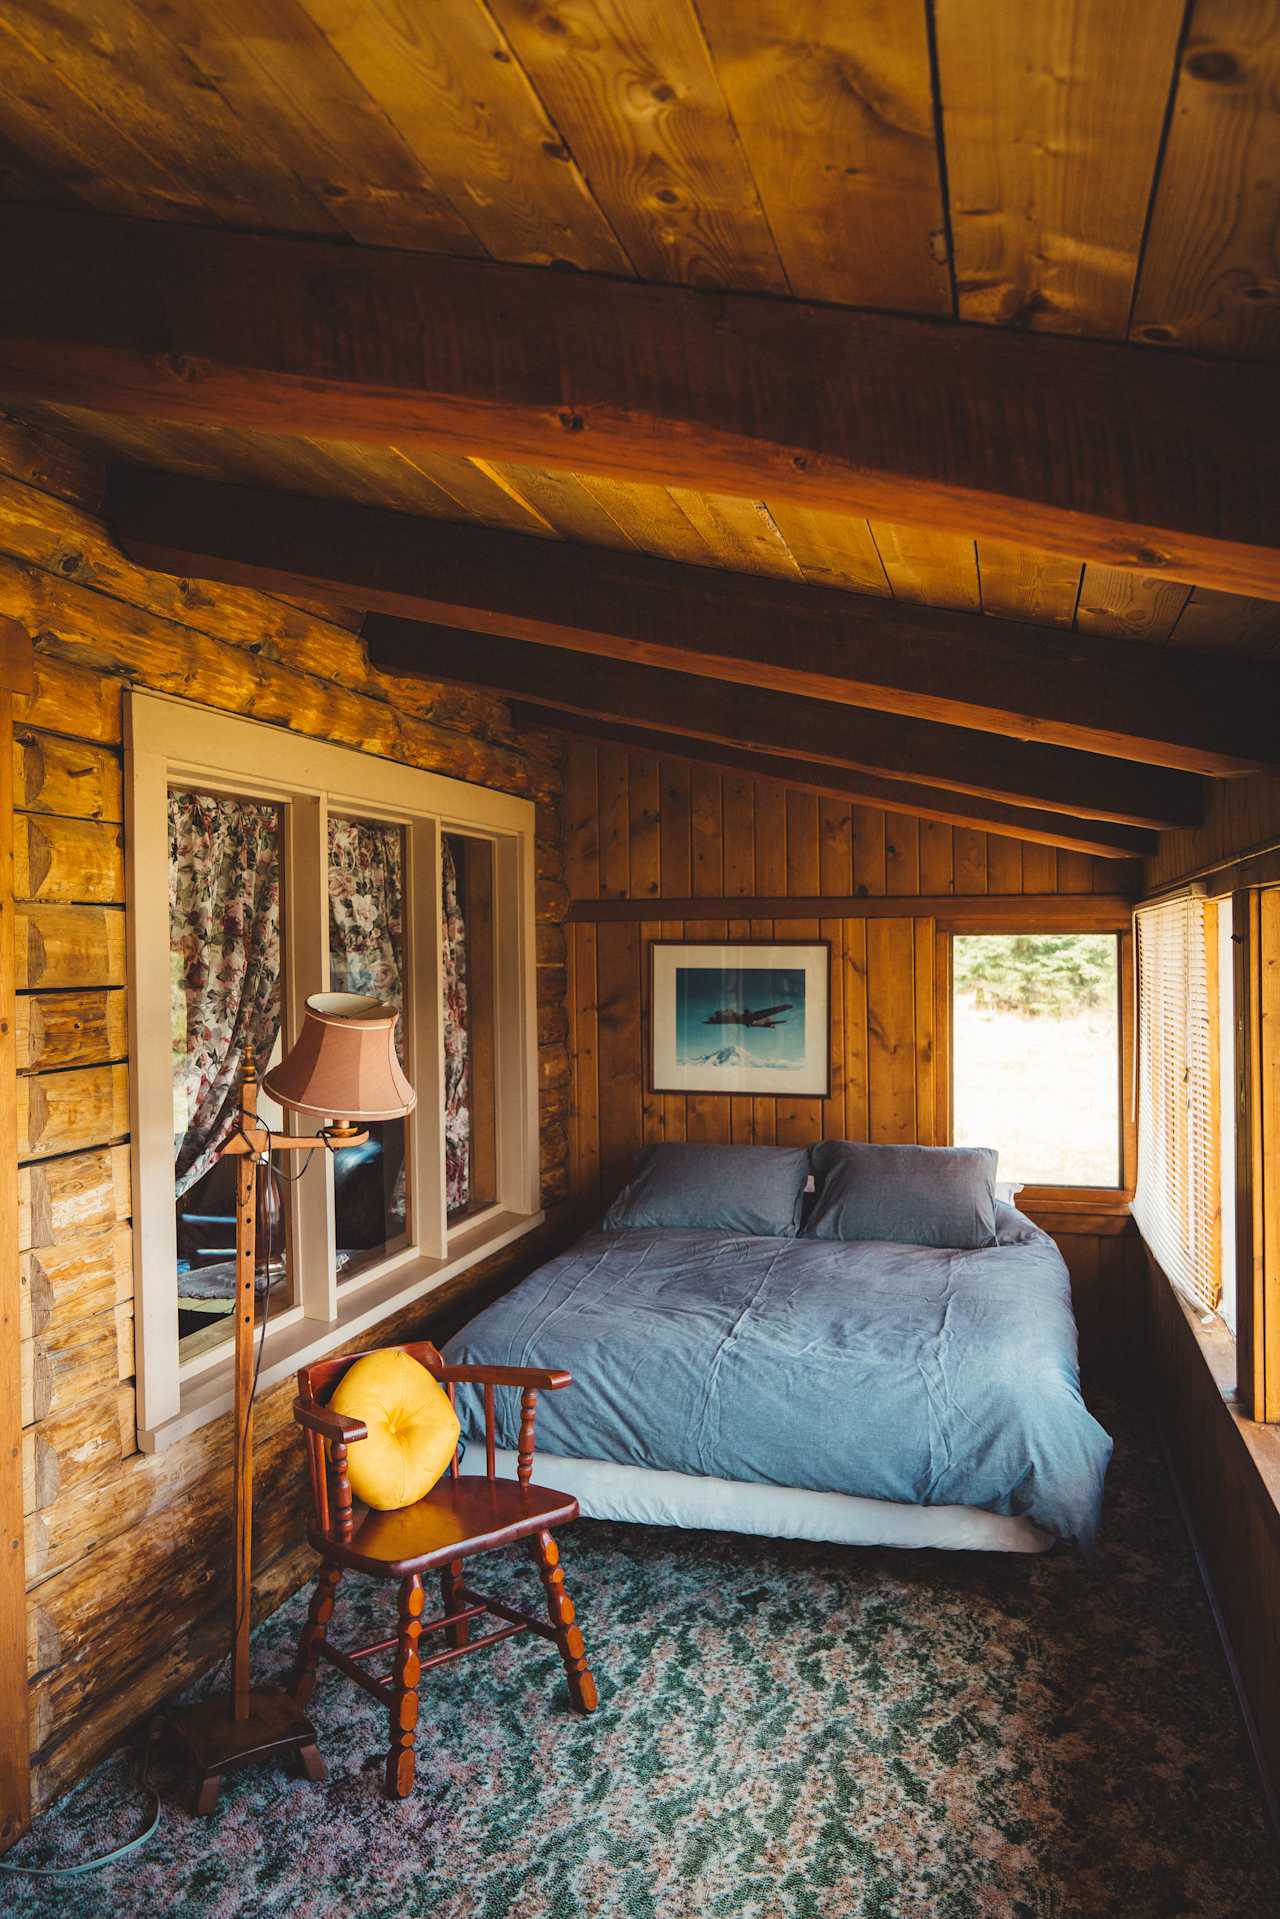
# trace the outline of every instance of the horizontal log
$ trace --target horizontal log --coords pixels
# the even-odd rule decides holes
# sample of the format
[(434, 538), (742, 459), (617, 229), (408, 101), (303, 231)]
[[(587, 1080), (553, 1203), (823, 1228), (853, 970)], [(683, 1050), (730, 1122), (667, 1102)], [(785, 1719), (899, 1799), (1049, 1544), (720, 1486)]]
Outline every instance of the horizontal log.
[(95, 591), (104, 601), (109, 614), (111, 602), (125, 602), (184, 627), (350, 687), (448, 727), (509, 743), (512, 729), (499, 702), (466, 689), (387, 683), (370, 669), (358, 639), (347, 629), (271, 594), (189, 576), (178, 579), (132, 562), (113, 542), (100, 518), (0, 474), (0, 552), (61, 580)]
[(22, 1076), (17, 1081), (18, 1148), (21, 1160), (81, 1151), (88, 1147), (108, 1144), (130, 1132), (128, 1069), (123, 1063)]
[(25, 266), (0, 284), (0, 390), (24, 399), (209, 424), (387, 443), (408, 433), (463, 453), (919, 523), (1200, 582), (1234, 592), (1279, 598), (1277, 436), (1258, 430), (1277, 411), (1279, 368), (1065, 336), (513, 266), (12, 205), (0, 215), (3, 255)]
[(106, 745), (119, 745), (123, 732), (122, 707), (123, 682), (98, 670), (79, 666), (37, 650), (33, 660), (33, 688), (30, 694), (15, 697), (15, 723)]
[(22, 1167), (18, 1171), (19, 1247), (24, 1250), (66, 1243), (130, 1218), (131, 1211), (130, 1148), (117, 1145)]
[(125, 978), (125, 915), (121, 908), (90, 906), (51, 906), (19, 904), (16, 909), (16, 977), (18, 990), (123, 986)]
[(115, 1393), (113, 1389), (70, 1405), (65, 1411), (44, 1418), (23, 1432), (24, 1513), (28, 1515), (52, 1505), (61, 1494), (101, 1479), (118, 1469), (121, 1461), (120, 1430)]
[(118, 1346), (115, 1313), (112, 1309), (78, 1325), (20, 1341), (22, 1421), (24, 1427), (60, 1413), (98, 1394), (114, 1394), (119, 1381)]
[(87, 820), (66, 819), (51, 815), (17, 813), (14, 820), (14, 889), (18, 898), (31, 901), (94, 903), (122, 903), (124, 898), (124, 853), (122, 828)]
[[(559, 711), (554, 719), (565, 731), (593, 741), (750, 774), (752, 778), (867, 806), (875, 810), (912, 815), (964, 827), (975, 827), (990, 834), (1052, 845), (1114, 860), (1153, 854), (1157, 836), (1132, 826), (1075, 817), (1067, 813), (1013, 805), (907, 780), (893, 780), (820, 762), (745, 749), (738, 746), (601, 720)], [(526, 709), (515, 703), (512, 712), (521, 716)]]
[(467, 634), (378, 615), (365, 624), (371, 659), (436, 677), (456, 677), (556, 711), (730, 744), (759, 753), (806, 759), (908, 783), (921, 783), (1012, 804), (1122, 822), (1142, 827), (1197, 823), (1203, 814), (1202, 783), (1191, 775), (1056, 746), (1012, 740), (947, 725), (637, 665), (487, 635)]
[(404, 763), (534, 798), (554, 798), (560, 785), (556, 771), (510, 747), (400, 712), (385, 700), (373, 699), (231, 643), (214, 639), (127, 603), (118, 601), (0, 556), (0, 591), (40, 636), (39, 653), (87, 665), (150, 688)]
[(120, 1060), (127, 1054), (127, 1021), (125, 995), (120, 989), (96, 989), (80, 992), (26, 993), (19, 996), (16, 1003), (17, 1062), (19, 1071), (48, 1070)]
[(29, 811), (117, 823), (123, 819), (122, 770), (119, 755), (92, 743), (68, 739), (48, 732), (20, 728), (15, 732), (14, 749), (15, 804)]
[(79, 1238), (28, 1250), (19, 1256), (20, 1296), (19, 1326), (21, 1337), (63, 1337), (94, 1315), (110, 1312), (133, 1297), (132, 1235), (127, 1225), (118, 1224), (86, 1233)]
[(1133, 900), (1117, 895), (1067, 894), (1024, 896), (976, 895), (910, 895), (876, 896), (855, 894), (806, 896), (704, 896), (584, 899), (573, 901), (567, 917), (569, 923), (618, 923), (719, 919), (825, 918), (846, 920), (909, 916), (964, 921), (998, 930), (1005, 925), (1021, 924), (1043, 932), (1098, 932), (1129, 931), (1132, 922)]
[(1203, 773), (1239, 772), (1280, 761), (1280, 744), (1268, 716), (1280, 706), (1280, 672), (1274, 664), (1175, 651), (1154, 654), (1150, 645), (775, 579), (686, 565), (635, 552), (573, 546), (477, 526), (452, 525), (389, 510), (131, 469), (112, 475), (111, 520), (125, 550), (150, 567), (275, 590), (298, 578), (351, 586), (374, 612), (757, 687)]

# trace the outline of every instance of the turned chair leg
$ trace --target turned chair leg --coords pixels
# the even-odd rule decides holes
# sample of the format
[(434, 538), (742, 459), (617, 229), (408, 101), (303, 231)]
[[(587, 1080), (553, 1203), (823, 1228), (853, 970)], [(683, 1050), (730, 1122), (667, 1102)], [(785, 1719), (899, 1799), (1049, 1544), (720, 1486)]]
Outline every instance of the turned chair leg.
[(414, 1746), (419, 1707), (418, 1692), (420, 1669), (418, 1650), (425, 1596), (422, 1577), (414, 1574), (401, 1581), (399, 1599), (399, 1630), (392, 1677), (394, 1695), (390, 1715), (391, 1743), (386, 1762), (386, 1791), (390, 1798), (405, 1798), (412, 1789), (415, 1769)]
[[(460, 1610), (463, 1603), (460, 1596), (464, 1571), (464, 1560), (457, 1560), (450, 1563), (441, 1573), (440, 1580), (443, 1607), (446, 1614)], [(451, 1649), (459, 1649), (468, 1645), (470, 1637), (470, 1620), (464, 1620), (446, 1629), (446, 1642)]]
[(548, 1530), (538, 1532), (530, 1544), (544, 1585), (549, 1619), (555, 1630), (556, 1642), (565, 1668), (572, 1703), (581, 1712), (590, 1713), (597, 1707), (598, 1695), (594, 1679), (587, 1665), (583, 1635), (575, 1620), (575, 1606), (566, 1591), (558, 1546)]
[(296, 1704), (304, 1708), (308, 1702), (315, 1687), (320, 1646), (326, 1638), (328, 1624), (333, 1612), (337, 1586), (342, 1576), (342, 1567), (325, 1564), (318, 1577), (311, 1598), (307, 1618), (301, 1635), (289, 1691)]

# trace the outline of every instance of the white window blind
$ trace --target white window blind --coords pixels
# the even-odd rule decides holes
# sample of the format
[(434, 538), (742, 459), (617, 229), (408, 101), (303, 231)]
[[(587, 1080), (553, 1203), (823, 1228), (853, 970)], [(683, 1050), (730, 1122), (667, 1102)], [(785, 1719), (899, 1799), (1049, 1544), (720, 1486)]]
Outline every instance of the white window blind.
[(1218, 1124), (1219, 1089), (1216, 1039), (1217, 961), (1216, 929), (1204, 900), (1191, 896), (1139, 911), (1136, 917), (1138, 982), (1138, 1179), (1133, 1211), (1146, 1242), (1169, 1279), (1211, 1311), (1219, 1306), (1221, 1229)]

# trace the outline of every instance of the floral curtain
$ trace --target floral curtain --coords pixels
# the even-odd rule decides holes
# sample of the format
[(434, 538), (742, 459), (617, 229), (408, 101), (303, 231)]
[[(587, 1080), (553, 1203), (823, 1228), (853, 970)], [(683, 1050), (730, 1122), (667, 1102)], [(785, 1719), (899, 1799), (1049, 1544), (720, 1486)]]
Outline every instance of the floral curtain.
[(260, 1066), (266, 1066), (280, 1028), (280, 838), (278, 809), (272, 804), (194, 793), (172, 792), (168, 804), (175, 1169), (176, 1194), (180, 1197), (207, 1172), (233, 1125), (246, 1043), (251, 1043)]
[(444, 1101), (447, 1211), (453, 1214), (467, 1206), (470, 1199), (470, 1141), (467, 940), (454, 847), (449, 835), (442, 836), (442, 946), (445, 1095)]
[[(403, 830), (398, 824), (330, 817), (328, 863), (330, 984), (333, 991), (375, 995), (403, 1011)], [(396, 1045), (402, 1064), (405, 1058), (403, 1018), (396, 1026)]]

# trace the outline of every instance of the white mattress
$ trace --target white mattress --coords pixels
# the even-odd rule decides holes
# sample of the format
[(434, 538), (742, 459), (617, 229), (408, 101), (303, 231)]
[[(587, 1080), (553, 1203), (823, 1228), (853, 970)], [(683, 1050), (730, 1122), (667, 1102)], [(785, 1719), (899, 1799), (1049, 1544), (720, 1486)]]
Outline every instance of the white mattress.
[[(922, 1506), (841, 1494), (734, 1481), (537, 1452), (534, 1467), (534, 1482), (576, 1497), (584, 1517), (845, 1544), (1024, 1553), (1044, 1552), (1054, 1540), (1025, 1517), (1008, 1517), (965, 1506)], [(516, 1478), (516, 1453), (499, 1449), (495, 1459), (499, 1477)]]

